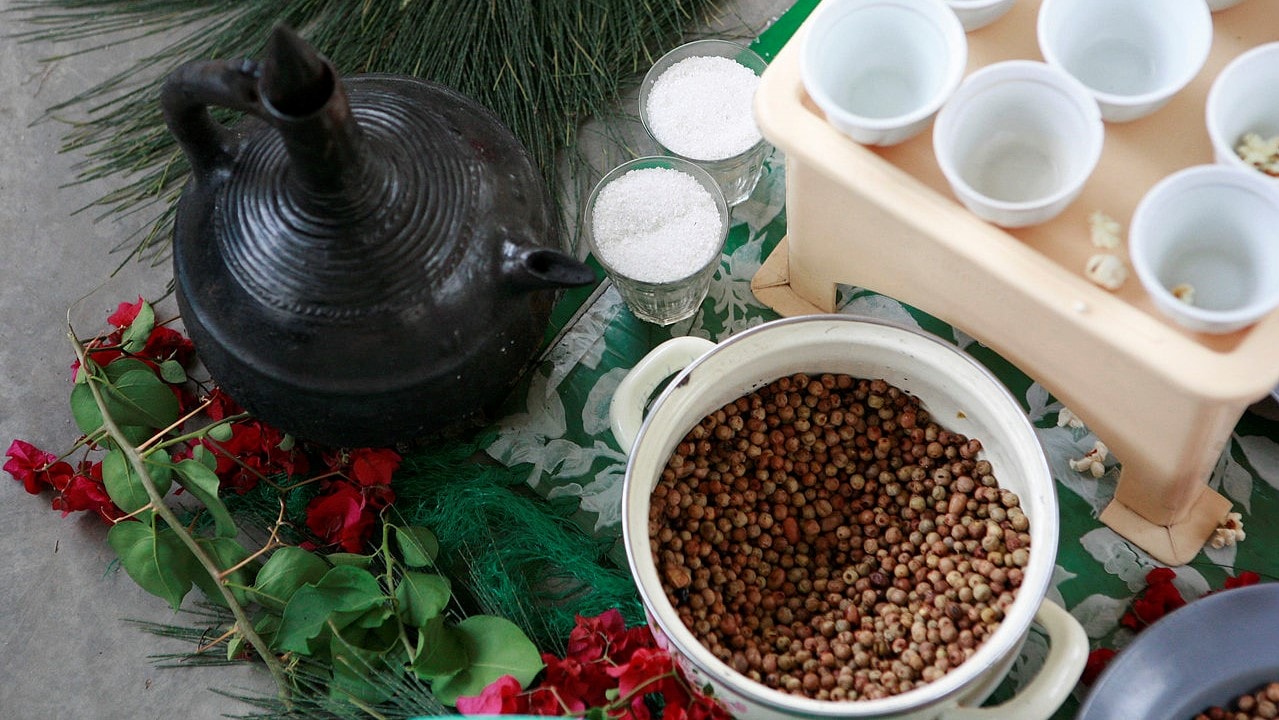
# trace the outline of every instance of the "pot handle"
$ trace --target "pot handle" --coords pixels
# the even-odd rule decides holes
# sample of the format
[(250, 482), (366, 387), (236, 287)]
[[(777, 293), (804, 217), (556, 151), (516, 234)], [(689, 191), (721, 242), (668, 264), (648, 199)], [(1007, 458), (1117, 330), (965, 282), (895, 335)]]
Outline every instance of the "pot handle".
[(1046, 720), (1052, 716), (1074, 688), (1086, 664), (1088, 652), (1088, 639), (1083, 628), (1075, 618), (1055, 603), (1044, 599), (1034, 619), (1047, 633), (1050, 643), (1049, 653), (1036, 677), (1013, 698), (1000, 705), (984, 708), (955, 708), (942, 714), (943, 720)]
[(716, 346), (712, 341), (692, 336), (681, 336), (670, 339), (654, 348), (633, 367), (618, 385), (610, 405), (610, 424), (614, 437), (625, 454), (629, 454), (643, 422), (645, 409), (653, 392), (665, 379), (684, 368)]
[(261, 115), (262, 111), (257, 85), (261, 70), (255, 60), (190, 61), (170, 73), (161, 89), (160, 100), (166, 124), (190, 162), (197, 182), (233, 159), (239, 142), (236, 133), (214, 120), (208, 112), (210, 105)]

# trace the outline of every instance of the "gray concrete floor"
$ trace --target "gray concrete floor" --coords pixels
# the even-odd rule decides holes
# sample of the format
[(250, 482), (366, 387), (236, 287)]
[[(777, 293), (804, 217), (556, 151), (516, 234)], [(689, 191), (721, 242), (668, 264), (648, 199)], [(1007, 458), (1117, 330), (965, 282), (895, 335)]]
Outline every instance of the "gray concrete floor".
[[(18, 437), (55, 452), (68, 447), (78, 434), (67, 411), (71, 349), (65, 337), (68, 314), (81, 334), (96, 333), (117, 302), (161, 295), (170, 278), (170, 267), (130, 263), (113, 275), (121, 257), (108, 253), (133, 227), (110, 220), (94, 222), (94, 212), (72, 213), (111, 188), (109, 181), (65, 187), (74, 177), (78, 156), (58, 153), (65, 126), (55, 121), (37, 122), (46, 108), (128, 64), (141, 50), (136, 44), (53, 62), (40, 61), (69, 47), (22, 43), (0, 36), (0, 296), (0, 446)], [(188, 650), (184, 643), (159, 639), (123, 622), (123, 617), (162, 622), (179, 621), (162, 601), (141, 591), (113, 562), (113, 553), (105, 544), (105, 527), (97, 518), (79, 515), (63, 518), (49, 507), (49, 495), (31, 496), (5, 474), (0, 479), (0, 718), (11, 720), (171, 719), (200, 720), (245, 712), (247, 708), (210, 691), (212, 687), (269, 694), (270, 681), (260, 668), (200, 669), (157, 669), (147, 655)], [(746, 0), (731, 4), (727, 23), (759, 28), (790, 4), (785, 0)], [(11, 13), (11, 0), (0, 0), (0, 35), (23, 29)], [(175, 313), (170, 301), (159, 308), (161, 316)]]

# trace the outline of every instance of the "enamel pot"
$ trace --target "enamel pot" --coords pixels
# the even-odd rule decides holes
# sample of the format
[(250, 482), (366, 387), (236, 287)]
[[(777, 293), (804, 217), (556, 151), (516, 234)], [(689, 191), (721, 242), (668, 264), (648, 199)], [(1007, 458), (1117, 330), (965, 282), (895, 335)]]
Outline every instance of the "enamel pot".
[[(1021, 720), (1048, 719), (1072, 690), (1084, 666), (1089, 644), (1082, 628), (1066, 611), (1044, 598), (1055, 564), (1059, 527), (1055, 487), (1042, 449), (1021, 407), (998, 380), (966, 354), (918, 331), (843, 314), (783, 319), (745, 331), (717, 345), (699, 338), (679, 337), (658, 347), (642, 360), (619, 385), (610, 410), (613, 431), (622, 447), (630, 451), (623, 496), (623, 533), (629, 564), (659, 643), (670, 650), (696, 687), (708, 687), (735, 716), (755, 718), (893, 718), (897, 720), (1007, 718)], [(650, 547), (649, 530), (650, 494), (675, 447), (695, 424), (716, 409), (781, 377), (799, 372), (846, 374), (861, 378), (882, 379), (920, 399), (939, 425), (983, 442), (982, 458), (991, 462), (1001, 487), (1015, 491), (1030, 522), (1030, 558), (1015, 602), (1008, 608), (1004, 620), (970, 658), (934, 682), (889, 698), (838, 702), (809, 699), (765, 687), (736, 672), (709, 652), (681, 622), (661, 585)], [(1047, 632), (1051, 647), (1042, 670), (1013, 699), (993, 708), (978, 707), (1006, 675), (1034, 622)], [(643, 416), (648, 397), (662, 381), (678, 373)]]

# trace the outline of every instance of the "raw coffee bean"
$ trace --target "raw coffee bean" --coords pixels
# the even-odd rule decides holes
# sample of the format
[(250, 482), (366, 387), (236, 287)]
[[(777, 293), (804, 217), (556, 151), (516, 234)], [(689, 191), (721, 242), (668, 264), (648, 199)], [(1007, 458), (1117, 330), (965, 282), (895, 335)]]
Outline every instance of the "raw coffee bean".
[[(784, 377), (708, 415), (678, 444), (651, 496), (650, 543), (665, 590), (680, 618), (708, 648), (738, 672), (776, 689), (821, 700), (853, 700), (888, 697), (936, 680), (964, 662), (999, 626), (1021, 583), (1030, 555), (1029, 521), (1016, 494), (999, 486), (979, 440), (950, 432), (936, 424), (916, 399), (883, 381), (828, 374)], [(1279, 702), (1277, 683), (1267, 705)]]

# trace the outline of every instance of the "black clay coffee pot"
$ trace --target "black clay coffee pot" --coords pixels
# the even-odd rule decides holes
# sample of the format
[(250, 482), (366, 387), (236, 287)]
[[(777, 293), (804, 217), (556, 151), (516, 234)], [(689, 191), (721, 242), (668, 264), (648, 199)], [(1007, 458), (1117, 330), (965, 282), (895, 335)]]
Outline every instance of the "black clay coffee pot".
[[(486, 109), (447, 87), (408, 77), (370, 74), (340, 79), (331, 64), (290, 30), (277, 27), (261, 64), (249, 60), (193, 62), (174, 70), (161, 91), (166, 122), (192, 165), (192, 177), (178, 204), (173, 249), (174, 275), (184, 323), (213, 379), (254, 416), (305, 439), (345, 446), (384, 445), (432, 436), (498, 405), (536, 352), (546, 328), (555, 289), (586, 284), (595, 278), (590, 268), (552, 247), (558, 228), (543, 180), (520, 142)], [(211, 119), (210, 105), (243, 111), (246, 118), (232, 129)]]

